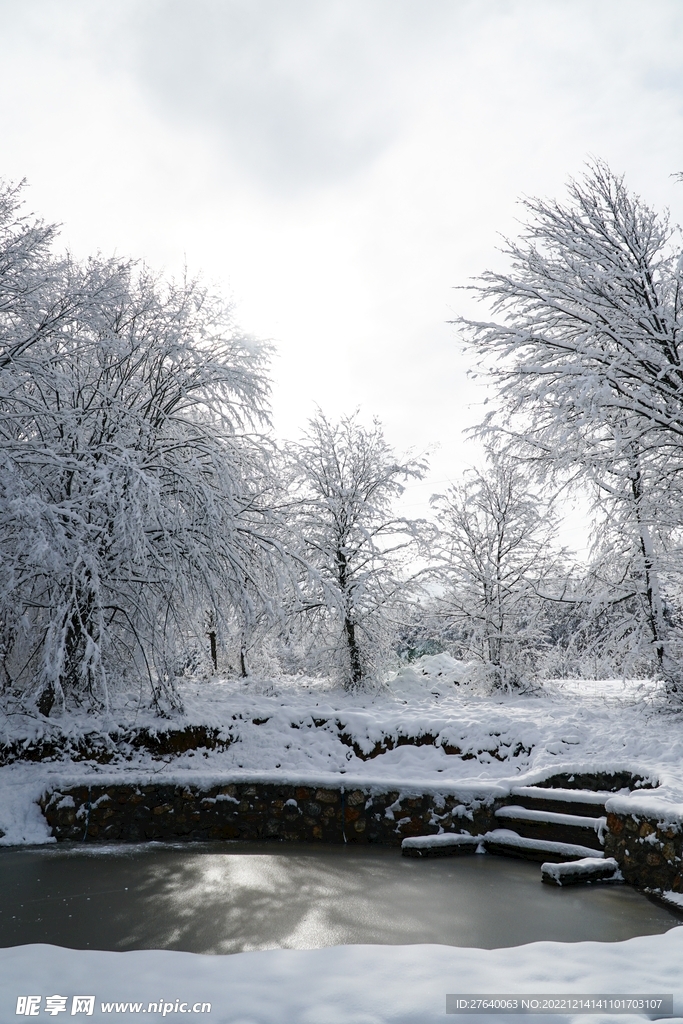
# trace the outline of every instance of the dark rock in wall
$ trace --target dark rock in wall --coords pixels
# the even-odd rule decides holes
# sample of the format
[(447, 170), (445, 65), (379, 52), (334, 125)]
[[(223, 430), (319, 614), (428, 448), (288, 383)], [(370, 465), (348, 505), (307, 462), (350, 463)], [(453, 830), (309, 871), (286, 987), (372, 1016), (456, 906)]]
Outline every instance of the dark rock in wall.
[(605, 856), (615, 858), (626, 881), (640, 888), (659, 889), (666, 891), (683, 892), (683, 826), (678, 822), (668, 822), (633, 814), (627, 815), (607, 813), (607, 832), (605, 838)]
[(556, 774), (545, 780), (533, 784), (540, 788), (555, 788), (600, 791), (615, 793), (623, 789), (653, 789), (658, 783), (642, 776), (625, 771), (618, 772), (562, 773)]

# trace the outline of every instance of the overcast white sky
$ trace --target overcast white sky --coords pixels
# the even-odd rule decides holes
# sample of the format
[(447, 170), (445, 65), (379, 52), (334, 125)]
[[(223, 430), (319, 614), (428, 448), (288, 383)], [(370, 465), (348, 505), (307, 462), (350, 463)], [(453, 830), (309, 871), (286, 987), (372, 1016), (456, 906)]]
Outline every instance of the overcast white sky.
[(186, 263), (235, 299), (238, 321), (248, 332), (274, 340), (279, 353), (273, 367), (275, 429), (294, 437), (318, 404), (333, 417), (360, 405), (367, 417), (377, 413), (395, 447), (421, 449), (439, 442), (430, 481), (410, 493), (414, 507), (478, 457), (461, 432), (479, 420), (481, 395), (470, 383), (450, 316), (473, 309), (456, 287), (498, 261), (497, 234), (514, 234), (519, 194), (558, 195), (591, 155), (603, 157), (644, 197), (683, 221), (683, 188), (670, 175), (683, 168), (683, 4), (676, 0), (186, 0), (0, 0), (0, 176), (30, 181), (30, 208), (63, 226), (63, 242), (81, 256), (95, 250), (136, 256), (172, 273)]

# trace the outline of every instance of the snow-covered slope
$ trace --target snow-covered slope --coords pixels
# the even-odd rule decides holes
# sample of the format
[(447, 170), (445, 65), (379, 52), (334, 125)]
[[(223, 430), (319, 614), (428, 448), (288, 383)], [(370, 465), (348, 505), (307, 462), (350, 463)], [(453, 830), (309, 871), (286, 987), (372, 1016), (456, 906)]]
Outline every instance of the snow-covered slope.
[(377, 784), (383, 788), (507, 794), (512, 786), (530, 785), (559, 772), (626, 770), (661, 782), (658, 788), (610, 798), (609, 806), (669, 816), (683, 812), (683, 716), (664, 711), (651, 684), (606, 684), (606, 695), (596, 694), (595, 682), (554, 683), (535, 695), (489, 695), (468, 682), (468, 667), (444, 655), (427, 657), (402, 670), (379, 691), (353, 695), (316, 678), (187, 680), (182, 686), (185, 714), (167, 723), (137, 708), (121, 706), (106, 719), (34, 720), (18, 716), (4, 719), (4, 741), (30, 740), (64, 731), (75, 737), (95, 728), (103, 732), (131, 724), (159, 729), (199, 724), (216, 728), (230, 745), (221, 750), (196, 749), (177, 756), (154, 757), (146, 752), (126, 751), (107, 764), (84, 761), (54, 760), (41, 763), (20, 762), (1, 768), (0, 828), (6, 833), (1, 843), (44, 842), (49, 836), (34, 801), (46, 787), (96, 774), (103, 780), (118, 776), (172, 781), (194, 775), (214, 779), (257, 776), (286, 780), (344, 781), (345, 786)]

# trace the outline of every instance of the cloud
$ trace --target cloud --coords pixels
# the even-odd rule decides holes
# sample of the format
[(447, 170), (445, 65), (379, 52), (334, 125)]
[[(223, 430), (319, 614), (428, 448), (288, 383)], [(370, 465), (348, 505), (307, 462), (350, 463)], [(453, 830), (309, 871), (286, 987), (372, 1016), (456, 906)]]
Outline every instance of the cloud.
[(406, 38), (402, 4), (301, 0), (278, 3), (267, 0), (193, 0), (168, 0), (152, 5), (137, 25), (132, 66), (141, 83), (166, 115), (196, 125), (203, 124), (243, 173), (275, 192), (299, 193), (352, 177), (372, 164), (397, 137), (404, 114), (404, 90), (397, 87), (415, 57)]
[(622, 119), (640, 120), (628, 94), (637, 93), (640, 104), (681, 91), (678, 53), (682, 16), (670, 0), (655, 2), (644, 21), (639, 0), (612, 0), (596, 7), (591, 0), (492, 0), (484, 5), (474, 0), (260, 0), (123, 0), (112, 6), (96, 0), (69, 0), (64, 9), (114, 73), (125, 66), (140, 93), (165, 123), (209, 138), (219, 166), (280, 199), (308, 197), (327, 187), (360, 180), (423, 120), (433, 118), (436, 109), (467, 133), (468, 158), (476, 158), (476, 147), (490, 147), (491, 132), (499, 134), (514, 148), (513, 132), (526, 147), (530, 139), (544, 163), (551, 155), (543, 151), (544, 135), (557, 136), (568, 119), (585, 128), (603, 121), (608, 136), (629, 131)]

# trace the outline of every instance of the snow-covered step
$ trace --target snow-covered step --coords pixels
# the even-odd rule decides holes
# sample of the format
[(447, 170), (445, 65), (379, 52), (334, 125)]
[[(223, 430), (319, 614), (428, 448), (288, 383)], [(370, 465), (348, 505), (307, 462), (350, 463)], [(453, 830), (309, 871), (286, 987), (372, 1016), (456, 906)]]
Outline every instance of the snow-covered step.
[(507, 818), (516, 818), (520, 820), (587, 828), (596, 833), (603, 827), (606, 821), (605, 817), (582, 816), (568, 813), (541, 810), (514, 805), (506, 805), (495, 811), (496, 817)]
[(587, 857), (577, 860), (559, 863), (545, 862), (541, 865), (541, 876), (542, 882), (562, 887), (567, 885), (584, 884), (595, 881), (623, 881), (617, 862), (614, 858)]
[(429, 857), (452, 856), (475, 853), (484, 838), (480, 835), (474, 836), (466, 834), (444, 833), (431, 835), (404, 838), (401, 845), (401, 851), (404, 856), (417, 857)]
[(612, 794), (606, 791), (599, 791), (545, 788), (536, 786), (513, 786), (510, 792), (518, 804), (528, 808), (560, 813), (567, 813), (590, 817), (602, 817), (605, 813), (605, 802)]
[(577, 860), (584, 858), (599, 858), (603, 856), (602, 852), (584, 845), (548, 840), (541, 840), (520, 836), (517, 832), (507, 829), (497, 829), (485, 834), (484, 843), (487, 852), (543, 862), (547, 861), (558, 862)]
[(502, 826), (514, 830), (521, 836), (532, 839), (545, 840), (583, 845), (596, 850), (600, 850), (603, 831), (607, 820), (603, 817), (592, 817), (509, 805), (499, 808), (495, 813), (496, 818), (501, 821)]

